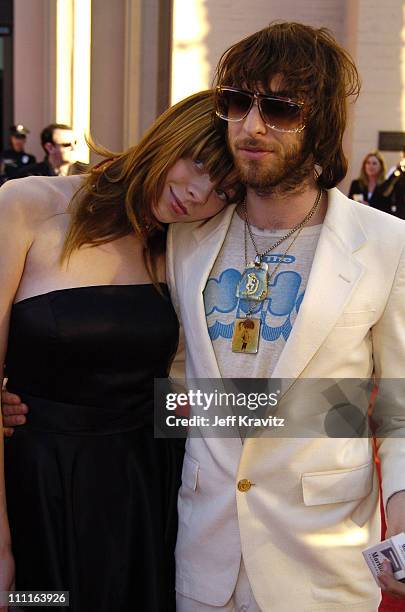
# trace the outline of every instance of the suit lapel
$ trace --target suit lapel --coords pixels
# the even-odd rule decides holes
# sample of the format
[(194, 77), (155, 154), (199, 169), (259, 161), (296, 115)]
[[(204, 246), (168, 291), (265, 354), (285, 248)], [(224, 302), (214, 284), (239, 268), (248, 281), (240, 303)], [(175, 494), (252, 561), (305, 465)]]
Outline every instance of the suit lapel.
[(273, 373), (274, 378), (294, 379), (298, 377), (315, 354), (337, 321), (363, 273), (363, 266), (355, 259), (354, 252), (364, 244), (366, 238), (354, 211), (354, 205), (336, 189), (328, 191), (328, 208), (314, 258), (303, 301), (289, 337), (281, 354)]
[(187, 337), (190, 348), (190, 354), (195, 354), (201, 363), (198, 371), (203, 371), (206, 378), (221, 378), (212, 343), (208, 330), (204, 305), (203, 294), (209, 275), (224, 241), (235, 209), (235, 205), (229, 205), (221, 213), (208, 221), (198, 226), (191, 232), (193, 244), (187, 257), (187, 265), (183, 266), (183, 284), (184, 288), (182, 297), (184, 302), (183, 322), (187, 333)]

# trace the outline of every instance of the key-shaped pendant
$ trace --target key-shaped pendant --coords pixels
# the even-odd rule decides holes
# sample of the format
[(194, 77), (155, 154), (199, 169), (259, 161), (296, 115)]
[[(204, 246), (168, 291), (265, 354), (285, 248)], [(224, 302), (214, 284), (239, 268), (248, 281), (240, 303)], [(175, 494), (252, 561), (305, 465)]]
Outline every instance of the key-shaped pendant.
[(254, 301), (262, 301), (267, 298), (268, 290), (268, 264), (264, 262), (250, 262), (247, 266), (242, 275), (242, 277), (237, 287), (236, 297)]

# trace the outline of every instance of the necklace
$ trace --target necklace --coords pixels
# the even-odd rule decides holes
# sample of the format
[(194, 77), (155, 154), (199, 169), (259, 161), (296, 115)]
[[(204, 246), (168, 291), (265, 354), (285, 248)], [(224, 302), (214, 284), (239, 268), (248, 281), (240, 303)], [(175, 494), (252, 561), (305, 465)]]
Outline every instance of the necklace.
[[(243, 205), (245, 216), (244, 232), (245, 262), (245, 268), (241, 280), (238, 285), (236, 295), (237, 297), (255, 301), (263, 301), (268, 295), (268, 264), (262, 261), (265, 256), (272, 251), (295, 233), (300, 231), (309, 221), (313, 216), (318, 208), (322, 193), (322, 189), (319, 189), (314, 203), (310, 210), (303, 219), (278, 240), (267, 249), (260, 253), (255, 240), (253, 234), (248, 217), (246, 202)], [(247, 248), (247, 230), (256, 253), (255, 258), (253, 262), (248, 263)], [(298, 236), (295, 236), (294, 243)], [(290, 249), (293, 243), (288, 247)], [(283, 256), (285, 257), (286, 251)]]
[(304, 218), (304, 219), (294, 226), (291, 230), (265, 251), (261, 253), (259, 253), (253, 234), (248, 217), (246, 202), (244, 199), (243, 205), (245, 220), (245, 265), (247, 265), (246, 234), (246, 229), (248, 229), (251, 240), (256, 252), (256, 258), (260, 258), (260, 260), (266, 255), (273, 250), (292, 235), (298, 230), (302, 229), (315, 213), (318, 207), (322, 193), (322, 188), (318, 192), (314, 203), (310, 210)]
[[(232, 352), (257, 353), (260, 333), (261, 319), (251, 317), (258, 302), (265, 300), (269, 294), (269, 285), (274, 276), (305, 226), (313, 216), (318, 208), (322, 194), (322, 188), (317, 194), (314, 204), (306, 216), (283, 236), (267, 249), (260, 253), (257, 247), (249, 221), (247, 212), (246, 201), (243, 205), (245, 215), (244, 234), (245, 268), (236, 291), (236, 297), (245, 299), (252, 303), (249, 307), (245, 317), (235, 319), (232, 346)], [(269, 276), (268, 270), (268, 264), (261, 259), (294, 234), (295, 235)], [(247, 234), (248, 232), (256, 253), (255, 260), (248, 263), (247, 246)]]

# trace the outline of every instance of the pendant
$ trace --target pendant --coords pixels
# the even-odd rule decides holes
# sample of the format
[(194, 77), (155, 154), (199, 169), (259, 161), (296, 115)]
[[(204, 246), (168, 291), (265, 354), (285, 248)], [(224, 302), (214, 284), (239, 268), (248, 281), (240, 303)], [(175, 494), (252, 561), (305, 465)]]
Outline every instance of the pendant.
[(248, 318), (236, 318), (234, 324), (234, 330), (232, 340), (232, 352), (254, 354), (258, 352), (259, 339), (260, 335), (261, 321), (260, 319), (247, 317)]
[(268, 296), (268, 264), (264, 262), (250, 262), (245, 269), (242, 275), (242, 277), (237, 287), (236, 297), (254, 301), (263, 301)]

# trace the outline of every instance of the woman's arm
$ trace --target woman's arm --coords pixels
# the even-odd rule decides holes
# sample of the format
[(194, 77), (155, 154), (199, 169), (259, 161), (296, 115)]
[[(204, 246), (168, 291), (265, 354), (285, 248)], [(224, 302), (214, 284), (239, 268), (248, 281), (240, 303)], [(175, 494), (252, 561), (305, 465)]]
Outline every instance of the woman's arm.
[[(21, 189), (17, 181), (4, 185), (0, 190), (0, 213), (1, 217), (0, 230), (0, 389), (2, 384), (4, 372), (4, 362), (6, 354), (9, 328), (10, 313), (16, 292), (23, 274), (26, 256), (33, 240), (29, 214), (30, 204), (26, 205), (27, 200), (26, 185)], [(6, 506), (4, 472), (4, 443), (2, 419), (0, 417), (0, 592), (11, 590), (14, 582), (14, 564), (11, 552), (11, 541)], [(0, 606), (0, 611), (7, 609)]]

